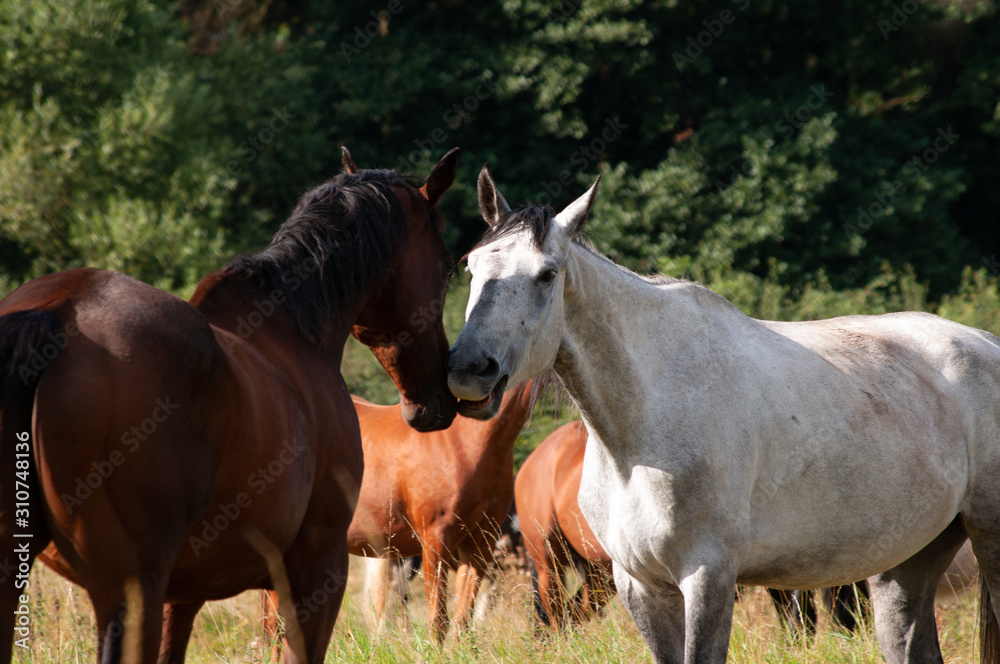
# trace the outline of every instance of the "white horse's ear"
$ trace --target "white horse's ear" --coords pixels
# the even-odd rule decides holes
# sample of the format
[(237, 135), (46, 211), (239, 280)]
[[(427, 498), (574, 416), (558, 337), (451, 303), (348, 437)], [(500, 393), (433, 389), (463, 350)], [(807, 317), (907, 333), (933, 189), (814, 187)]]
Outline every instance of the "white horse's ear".
[(499, 221), (501, 215), (510, 212), (510, 208), (507, 202), (496, 186), (489, 172), (489, 164), (485, 162), (478, 179), (478, 193), (480, 208), (483, 216), (488, 225), (493, 226)]
[(560, 243), (564, 244), (578, 233), (586, 220), (595, 199), (600, 179), (599, 175), (593, 185), (581, 196), (554, 217), (554, 221), (560, 235)]

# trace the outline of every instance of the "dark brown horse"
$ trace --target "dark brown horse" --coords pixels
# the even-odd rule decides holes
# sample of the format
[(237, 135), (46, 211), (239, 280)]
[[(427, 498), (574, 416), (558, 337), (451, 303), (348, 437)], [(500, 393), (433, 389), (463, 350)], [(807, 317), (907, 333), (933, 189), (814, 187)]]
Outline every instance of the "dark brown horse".
[[(87, 590), (97, 617), (100, 661), (181, 662), (196, 612), (204, 602), (282, 582), (295, 606), (282, 607), (299, 624), (289, 660), (321, 663), (341, 604), (347, 572), (347, 533), (362, 476), (362, 450), (356, 413), (340, 371), (344, 343), (350, 333), (371, 346), (402, 392), (402, 419), (423, 431), (448, 427), (456, 410), (445, 383), (447, 341), (437, 315), (452, 260), (441, 239), (443, 221), (433, 208), (455, 178), (457, 150), (446, 154), (422, 187), (391, 171), (358, 170), (344, 150), (346, 172), (306, 194), (264, 252), (238, 260), (203, 280), (189, 303), (118, 273), (81, 268), (28, 281), (0, 302), (0, 446), (6, 471), (0, 482), (0, 540), (5, 555), (28, 541), (23, 570), (43, 548), (46, 562)], [(0, 588), (2, 661), (9, 661), (19, 589), (11, 577)], [(12, 473), (28, 440), (24, 479)], [(161, 628), (169, 637), (161, 651)]]
[[(580, 511), (577, 496), (579, 492), (587, 433), (581, 420), (563, 425), (547, 437), (525, 460), (515, 479), (515, 500), (527, 553), (532, 563), (536, 614), (543, 623), (555, 629), (563, 628), (569, 621), (578, 622), (599, 611), (614, 593), (611, 559), (601, 546)], [(567, 598), (564, 574), (570, 564), (576, 568), (581, 578), (581, 586), (573, 598)]]

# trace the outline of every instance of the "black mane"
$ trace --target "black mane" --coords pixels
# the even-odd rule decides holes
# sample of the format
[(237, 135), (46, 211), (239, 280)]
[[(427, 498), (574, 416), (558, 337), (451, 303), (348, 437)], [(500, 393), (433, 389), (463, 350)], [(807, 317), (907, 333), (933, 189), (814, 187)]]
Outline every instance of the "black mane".
[(547, 236), (554, 213), (553, 209), (548, 206), (543, 207), (524, 205), (502, 214), (497, 222), (489, 227), (474, 247), (473, 250), (507, 236), (525, 229), (531, 231), (532, 240), (538, 248), (542, 247)]
[(373, 280), (379, 280), (386, 275), (407, 231), (406, 221), (401, 204), (391, 188), (400, 186), (417, 196), (417, 184), (407, 177), (386, 170), (363, 170), (353, 174), (343, 173), (304, 194), (289, 218), (277, 232), (268, 246), (258, 254), (237, 259), (222, 270), (225, 277), (249, 280), (258, 286), (282, 290), (285, 307), (306, 339), (319, 340), (326, 323), (338, 308), (357, 301)]

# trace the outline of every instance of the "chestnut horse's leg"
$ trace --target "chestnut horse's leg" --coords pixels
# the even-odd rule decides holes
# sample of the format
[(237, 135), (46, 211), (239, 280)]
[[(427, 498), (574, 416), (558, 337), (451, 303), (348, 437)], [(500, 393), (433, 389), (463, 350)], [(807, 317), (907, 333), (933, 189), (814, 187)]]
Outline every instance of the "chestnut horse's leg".
[(579, 607), (574, 617), (578, 621), (582, 621), (600, 613), (604, 606), (614, 594), (613, 582), (605, 569), (598, 565), (581, 558), (577, 563), (577, 570), (581, 577), (582, 584), (579, 593)]
[(541, 556), (531, 556), (532, 579), (535, 592), (535, 607), (537, 615), (545, 625), (556, 631), (560, 630), (565, 624), (564, 615), (565, 595), (563, 577), (564, 570), (562, 562), (546, 550)]
[(475, 599), (488, 567), (488, 564), (481, 555), (475, 554), (470, 555), (464, 551), (460, 555), (460, 564), (456, 586), (456, 600), (454, 609), (456, 633), (461, 633), (469, 627), (475, 606)]
[(784, 590), (767, 588), (782, 626), (793, 636), (815, 635), (817, 619), (813, 590)]
[(564, 577), (565, 571), (570, 562), (569, 545), (559, 534), (558, 535), (550, 538), (541, 538), (537, 543), (525, 537), (534, 571), (534, 577), (537, 595), (536, 600), (536, 612), (545, 624), (557, 631), (563, 628), (566, 624), (567, 601)]
[(365, 570), (364, 593), (363, 606), (366, 612), (366, 617), (372, 620), (370, 624), (374, 631), (380, 634), (384, 631), (386, 624), (386, 608), (389, 601), (394, 562), (391, 558), (374, 557), (364, 557)]
[[(278, 608), (279, 597), (275, 591), (259, 590), (261, 610), (261, 620), (260, 653), (262, 660), (276, 664), (280, 661), (282, 649), (282, 636)], [(271, 659), (266, 659), (267, 655)]]
[(425, 534), (422, 550), (424, 580), (428, 606), (429, 625), (433, 632), (438, 643), (443, 643), (448, 627), (447, 600), (448, 573), (449, 567), (444, 559), (443, 548), (436, 542), (429, 542)]
[(278, 606), (279, 598), (277, 592), (270, 590), (260, 590), (258, 594), (261, 611), (260, 626), (260, 646), (258, 651), (261, 661), (276, 664), (281, 660), (283, 632), (280, 624)]

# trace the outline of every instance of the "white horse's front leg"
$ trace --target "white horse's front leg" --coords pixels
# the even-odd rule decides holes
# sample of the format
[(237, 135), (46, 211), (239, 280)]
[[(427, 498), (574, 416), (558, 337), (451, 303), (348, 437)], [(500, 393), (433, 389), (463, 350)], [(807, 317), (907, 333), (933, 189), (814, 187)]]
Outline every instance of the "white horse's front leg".
[(685, 664), (722, 664), (726, 661), (731, 630), (735, 598), (736, 572), (724, 568), (702, 565), (692, 574), (682, 580), (680, 588), (685, 600)]
[(615, 565), (613, 569), (614, 578), (618, 593), (637, 626), (640, 633), (650, 649), (657, 664), (684, 664), (685, 601), (680, 589), (674, 586), (656, 586), (644, 585), (624, 571), (621, 566)]

